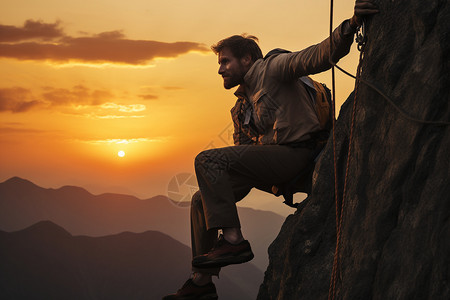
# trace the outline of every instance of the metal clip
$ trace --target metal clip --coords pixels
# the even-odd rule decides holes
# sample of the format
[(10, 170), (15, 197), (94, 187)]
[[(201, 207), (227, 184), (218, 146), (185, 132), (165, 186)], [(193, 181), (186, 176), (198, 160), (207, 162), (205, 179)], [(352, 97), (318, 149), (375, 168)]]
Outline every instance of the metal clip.
[(363, 21), (361, 25), (357, 27), (356, 37), (355, 41), (359, 44), (358, 45), (357, 47), (359, 51), (363, 51), (362, 50), (367, 40), (367, 38), (365, 30), (365, 22)]

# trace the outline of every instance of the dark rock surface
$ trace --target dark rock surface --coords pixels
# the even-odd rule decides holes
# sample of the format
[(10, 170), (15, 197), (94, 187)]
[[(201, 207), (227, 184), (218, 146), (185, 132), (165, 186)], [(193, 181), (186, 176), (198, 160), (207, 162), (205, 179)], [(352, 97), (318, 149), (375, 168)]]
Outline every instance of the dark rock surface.
[[(439, 126), (414, 122), (405, 118), (374, 90), (361, 83), (357, 99), (356, 123), (348, 176), (347, 196), (344, 201), (345, 208), (340, 251), (340, 275), (336, 287), (337, 299), (450, 299), (450, 126)], [(450, 80), (450, 7), (447, 0), (386, 1), (377, 1), (381, 12), (369, 21), (367, 29), (369, 39), (366, 47), (362, 78), (373, 83), (392, 99), (404, 111), (415, 118), (450, 122), (449, 100)], [(334, 192), (333, 151), (330, 140), (317, 167), (312, 195), (302, 209), (287, 218), (277, 238), (269, 248), (270, 262), (257, 299), (328, 299), (336, 237)], [(348, 98), (341, 110), (336, 129), (338, 166), (339, 193), (342, 193), (351, 120), (352, 98)]]

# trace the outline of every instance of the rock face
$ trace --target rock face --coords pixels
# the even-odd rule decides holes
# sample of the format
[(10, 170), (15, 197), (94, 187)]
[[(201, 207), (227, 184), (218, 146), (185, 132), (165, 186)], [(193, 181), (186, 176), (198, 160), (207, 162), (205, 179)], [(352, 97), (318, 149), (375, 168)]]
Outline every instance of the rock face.
[[(450, 299), (450, 126), (440, 126), (411, 121), (403, 116), (374, 90), (361, 83), (358, 91), (356, 117), (348, 176), (347, 195), (345, 199), (340, 250), (340, 272), (336, 286), (336, 299)], [(376, 1), (381, 11), (367, 23), (368, 40), (364, 57), (362, 78), (374, 84), (394, 101), (406, 114), (420, 119), (449, 122), (450, 58), (450, 6), (447, 0), (434, 0), (388, 1)], [(333, 157), (332, 144), (330, 140), (315, 171), (313, 191), (307, 203), (293, 215), (287, 218), (278, 236), (269, 249), (270, 263), (257, 299), (328, 299), (336, 238)], [(338, 179), (338, 191), (342, 193), (347, 156), (353, 99), (349, 98), (341, 110), (336, 128)]]

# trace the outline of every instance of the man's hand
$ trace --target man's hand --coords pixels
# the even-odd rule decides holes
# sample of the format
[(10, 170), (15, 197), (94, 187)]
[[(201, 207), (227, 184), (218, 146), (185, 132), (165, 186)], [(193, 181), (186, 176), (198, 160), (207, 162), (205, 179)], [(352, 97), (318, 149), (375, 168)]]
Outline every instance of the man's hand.
[(365, 16), (367, 16), (378, 13), (379, 11), (377, 6), (370, 0), (356, 0), (354, 10), (354, 14), (352, 18), (350, 20), (350, 26), (355, 29), (360, 25), (362, 24), (362, 21)]

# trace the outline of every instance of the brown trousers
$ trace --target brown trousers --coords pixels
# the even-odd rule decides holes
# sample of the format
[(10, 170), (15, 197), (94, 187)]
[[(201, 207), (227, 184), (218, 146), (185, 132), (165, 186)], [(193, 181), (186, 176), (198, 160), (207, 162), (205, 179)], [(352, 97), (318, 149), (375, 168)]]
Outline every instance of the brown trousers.
[[(272, 185), (281, 184), (290, 180), (299, 174), (304, 169), (308, 167), (313, 159), (313, 150), (305, 148), (296, 148), (280, 145), (240, 145), (203, 151), (195, 158), (195, 170), (200, 191), (193, 195), (191, 205), (191, 237), (193, 257), (207, 253), (212, 247), (217, 237), (217, 230), (230, 227), (241, 227), (235, 202), (242, 200), (253, 187), (270, 193)], [(193, 268), (193, 271), (214, 275), (218, 275), (220, 269), (199, 269)]]

